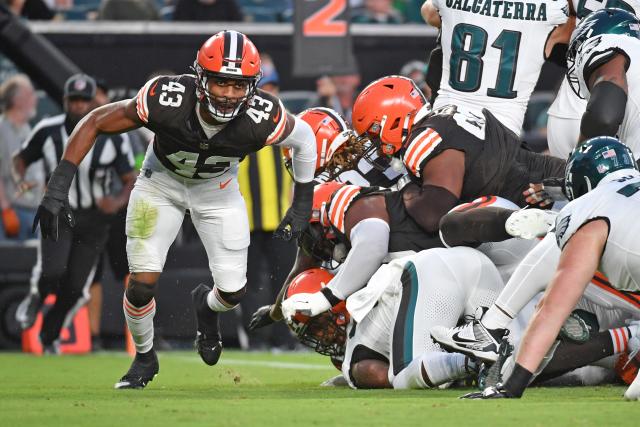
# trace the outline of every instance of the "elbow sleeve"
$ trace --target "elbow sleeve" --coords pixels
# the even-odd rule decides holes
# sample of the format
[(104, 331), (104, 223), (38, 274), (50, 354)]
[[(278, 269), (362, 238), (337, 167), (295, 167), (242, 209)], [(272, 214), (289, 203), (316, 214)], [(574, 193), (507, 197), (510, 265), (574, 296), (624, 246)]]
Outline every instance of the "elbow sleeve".
[(595, 85), (591, 91), (591, 95), (585, 112), (581, 121), (581, 134), (587, 138), (599, 136), (615, 136), (624, 118), (627, 100), (627, 95), (621, 87), (609, 81), (604, 81)]
[(457, 205), (459, 198), (445, 188), (431, 185), (425, 185), (417, 191), (404, 191), (403, 196), (405, 207), (408, 213), (418, 224), (423, 230), (429, 233), (437, 233), (439, 230), (440, 219)]
[(469, 246), (474, 247), (486, 242), (496, 242), (506, 240), (512, 237), (505, 231), (505, 223), (507, 219), (513, 212), (513, 210), (496, 207), (483, 207), (461, 212), (451, 212), (442, 217), (440, 224), (440, 236), (444, 244), (450, 247), (457, 246)]
[(293, 173), (295, 181), (299, 183), (307, 183), (312, 181), (314, 177), (317, 158), (317, 152), (314, 132), (307, 123), (295, 116), (295, 123), (290, 135), (279, 144), (291, 148), (292, 152), (292, 159)]

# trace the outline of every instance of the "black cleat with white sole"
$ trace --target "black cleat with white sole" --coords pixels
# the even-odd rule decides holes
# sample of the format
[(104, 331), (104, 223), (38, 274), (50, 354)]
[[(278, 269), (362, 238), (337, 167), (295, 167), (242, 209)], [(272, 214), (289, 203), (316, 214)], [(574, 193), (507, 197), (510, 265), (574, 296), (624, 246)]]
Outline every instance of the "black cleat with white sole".
[(487, 329), (479, 320), (474, 320), (461, 326), (452, 328), (438, 326), (431, 328), (431, 337), (444, 348), (451, 351), (458, 352), (471, 356), (484, 361), (496, 362), (499, 355), (498, 351), (502, 338), (508, 334), (508, 330), (501, 329), (491, 330)]
[(202, 360), (208, 365), (212, 366), (217, 364), (222, 352), (222, 346), (219, 322), (219, 313), (212, 310), (207, 303), (207, 296), (212, 289), (204, 284), (200, 284), (191, 292), (197, 323), (197, 334), (195, 342), (196, 349)]
[(159, 364), (157, 355), (152, 348), (148, 353), (137, 353), (128, 371), (114, 386), (115, 389), (142, 389), (159, 373)]

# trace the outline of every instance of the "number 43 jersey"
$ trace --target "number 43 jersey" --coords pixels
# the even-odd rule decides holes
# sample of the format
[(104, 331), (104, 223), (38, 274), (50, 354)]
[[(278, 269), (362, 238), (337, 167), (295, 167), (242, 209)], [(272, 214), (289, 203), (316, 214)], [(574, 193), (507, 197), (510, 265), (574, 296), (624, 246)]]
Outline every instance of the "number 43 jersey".
[(196, 110), (198, 103), (196, 92), (196, 78), (192, 75), (178, 75), (176, 76), (161, 76), (147, 82), (139, 91), (136, 98), (138, 115), (146, 127), (155, 133), (152, 150), (148, 150), (144, 167), (154, 170), (154, 157), (167, 169), (181, 177), (192, 179), (209, 179), (218, 177), (231, 169), (235, 175), (239, 163), (245, 156), (277, 141), (284, 131), (287, 118), (287, 113), (280, 101), (276, 97), (258, 89), (256, 93), (250, 101), (248, 109), (229, 122), (221, 126), (221, 130), (209, 139), (200, 125)]
[(440, 89), (433, 107), (437, 108), (449, 104), (488, 109), (502, 123), (519, 136), (521, 133), (524, 116), (530, 96), (537, 82), (545, 57), (544, 49), (549, 34), (557, 26), (567, 21), (568, 5), (567, 0), (530, 0), (526, 1), (488, 0), (432, 0), (442, 19), (441, 38), (444, 58)]

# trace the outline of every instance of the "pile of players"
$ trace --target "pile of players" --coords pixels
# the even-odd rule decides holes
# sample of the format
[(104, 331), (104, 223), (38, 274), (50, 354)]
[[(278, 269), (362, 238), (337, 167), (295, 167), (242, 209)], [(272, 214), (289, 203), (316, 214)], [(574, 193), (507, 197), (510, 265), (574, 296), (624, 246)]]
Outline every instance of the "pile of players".
[[(477, 381), (482, 391), (464, 396), (468, 398), (520, 397), (530, 383), (556, 382), (589, 384), (619, 380), (631, 384), (624, 395), (628, 399), (640, 399), (640, 355), (640, 264), (634, 216), (640, 213), (640, 174), (635, 159), (638, 91), (632, 58), (640, 51), (640, 23), (633, 13), (619, 9), (578, 12), (579, 26), (552, 22), (551, 36), (537, 41), (539, 51), (563, 49), (561, 37), (550, 47), (556, 31), (567, 31), (567, 78), (550, 113), (551, 152), (565, 159), (533, 153), (518, 138), (525, 107), (544, 56), (530, 81), (513, 68), (509, 85), (503, 85), (500, 67), (495, 88), (483, 89), (480, 75), (473, 87), (469, 82), (472, 72), (490, 73), (490, 58), (480, 70), (473, 68), (474, 42), (488, 34), (474, 31), (473, 20), (434, 2), (424, 4), (425, 18), (435, 9), (442, 31), (444, 57), (443, 78), (432, 105), (409, 79), (392, 75), (370, 83), (356, 98), (352, 117), (353, 131), (334, 111), (317, 108), (300, 114), (316, 134), (318, 158), (310, 227), (298, 238), (298, 257), (277, 301), (256, 311), (250, 328), (259, 328), (284, 319), (302, 343), (329, 357), (342, 371), (341, 379), (354, 388), (431, 388)], [(534, 28), (528, 28), (517, 35), (520, 50), (533, 45)], [(453, 68), (458, 55), (466, 55), (465, 76)], [(503, 53), (498, 64), (503, 67), (509, 46), (495, 43)]]
[[(581, 3), (545, 0), (535, 3), (505, 2), (505, 8), (428, 0), (422, 8), (426, 21), (441, 28), (441, 45), (431, 53), (428, 81), (434, 94), (430, 103), (412, 80), (394, 75), (371, 82), (356, 98), (351, 118), (353, 130), (331, 109), (312, 109), (295, 116), (288, 114), (278, 98), (256, 88), (261, 73), (258, 50), (244, 34), (229, 30), (214, 35), (201, 46), (191, 74), (157, 77), (146, 83), (135, 98), (97, 108), (76, 126), (59, 158), (36, 216), (44, 237), (56, 239), (63, 221), (73, 224), (67, 193), (98, 134), (123, 132), (143, 125), (155, 133), (130, 199), (127, 214), (127, 253), (131, 274), (122, 307), (136, 347), (136, 357), (115, 388), (144, 388), (160, 370), (153, 344), (156, 288), (168, 251), (188, 210), (206, 249), (215, 286), (198, 285), (192, 293), (197, 322), (196, 349), (205, 363), (215, 366), (223, 350), (217, 314), (237, 307), (245, 293), (249, 226), (236, 178), (239, 163), (246, 155), (272, 144), (285, 147), (295, 183), (292, 204), (275, 234), (298, 243), (297, 259), (276, 302), (254, 313), (252, 329), (284, 319), (303, 343), (332, 358), (351, 387), (431, 388), (475, 378), (484, 390), (467, 397), (520, 397), (529, 384), (559, 377), (585, 366), (604, 366), (605, 376), (614, 369), (630, 386), (624, 395), (631, 400), (640, 396), (637, 374), (640, 325), (640, 267), (636, 235), (640, 179), (633, 153), (638, 151), (640, 84), (636, 53), (640, 54), (640, 22), (631, 10), (603, 9), (592, 13)], [(567, 68), (567, 77), (550, 112), (549, 143), (553, 157), (531, 152), (519, 138), (527, 103), (546, 59)], [(596, 381), (594, 369), (585, 368), (579, 381)]]

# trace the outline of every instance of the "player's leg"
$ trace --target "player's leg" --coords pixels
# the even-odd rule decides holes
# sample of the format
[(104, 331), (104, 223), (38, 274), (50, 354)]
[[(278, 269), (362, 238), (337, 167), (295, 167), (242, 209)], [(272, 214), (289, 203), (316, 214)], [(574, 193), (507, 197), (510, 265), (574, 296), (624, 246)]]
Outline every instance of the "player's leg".
[(79, 212), (76, 216), (76, 224), (72, 231), (72, 241), (65, 278), (61, 283), (56, 294), (56, 301), (54, 305), (44, 318), (40, 336), (44, 347), (50, 346), (58, 337), (66, 319), (70, 321), (75, 313), (88, 299), (88, 289), (93, 279), (98, 258), (102, 251), (108, 235), (109, 226), (105, 216), (96, 212)]
[(553, 233), (549, 233), (525, 258), (518, 266), (493, 305), (488, 310), (483, 316), (481, 321), (477, 319), (461, 327), (455, 328), (436, 327), (432, 331), (432, 337), (441, 344), (453, 350), (472, 355), (488, 361), (496, 361), (498, 356), (498, 349), (501, 339), (505, 334), (510, 323), (533, 297), (545, 289), (554, 274), (559, 258), (559, 251)]
[(549, 115), (547, 125), (547, 136), (549, 151), (551, 155), (562, 159), (566, 159), (577, 144), (579, 138), (581, 118), (565, 118)]
[(156, 311), (155, 294), (158, 280), (166, 259), (167, 253), (182, 225), (185, 209), (185, 203), (179, 182), (163, 173), (154, 173), (149, 177), (140, 175), (131, 194), (128, 206), (126, 223), (127, 243), (127, 257), (131, 273), (123, 300), (123, 309), (126, 322), (136, 348), (136, 355), (128, 372), (116, 383), (115, 388), (143, 388), (159, 371), (158, 361), (153, 346), (154, 329), (153, 320)]
[[(473, 249), (460, 247), (449, 249), (436, 249), (424, 251), (417, 255), (405, 266), (402, 277), (402, 295), (396, 314), (392, 339), (390, 377), (394, 388), (430, 388), (460, 378), (467, 376), (474, 367), (470, 365), (466, 356), (456, 353), (446, 353), (431, 339), (430, 332), (432, 328), (438, 325), (454, 327), (464, 312), (473, 294), (478, 301), (486, 299), (486, 303), (492, 303), (503, 283), (496, 269), (486, 257)], [(478, 285), (485, 282), (493, 282), (481, 290), (477, 291)], [(465, 269), (459, 269), (460, 265), (464, 265)]]
[(191, 219), (205, 247), (209, 261), (209, 267), (213, 277), (214, 284), (213, 288), (201, 283), (191, 292), (197, 320), (197, 330), (196, 345), (198, 352), (205, 363), (209, 365), (215, 365), (221, 355), (222, 345), (219, 326), (218, 313), (234, 309), (240, 302), (246, 291), (247, 256), (249, 243), (249, 226), (245, 203), (238, 189), (237, 181), (233, 178), (226, 186), (218, 189), (211, 185), (198, 184), (189, 189), (191, 204)]
[[(17, 308), (16, 313), (16, 321), (20, 324), (22, 329), (27, 329), (33, 326), (44, 301), (48, 295), (56, 290), (60, 279), (66, 270), (66, 264), (71, 243), (69, 239), (64, 239), (64, 224), (60, 231), (59, 242), (54, 242), (49, 239), (38, 238), (37, 257), (36, 263), (32, 269), (29, 292), (21, 302)], [(43, 252), (47, 254), (45, 265), (47, 272), (43, 276)]]

